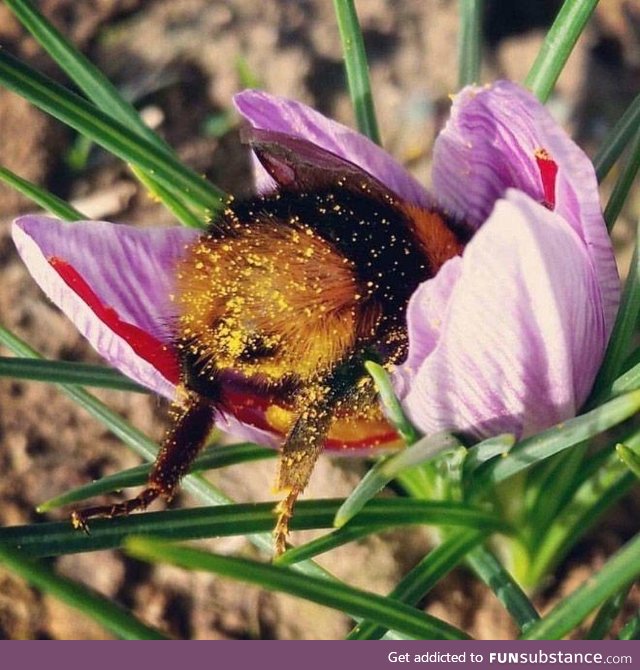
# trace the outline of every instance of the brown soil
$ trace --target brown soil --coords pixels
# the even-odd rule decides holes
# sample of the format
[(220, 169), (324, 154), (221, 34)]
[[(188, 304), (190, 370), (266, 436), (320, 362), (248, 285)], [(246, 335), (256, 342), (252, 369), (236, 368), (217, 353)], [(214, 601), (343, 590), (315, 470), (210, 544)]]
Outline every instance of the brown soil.
[[(230, 192), (241, 194), (251, 191), (248, 161), (234, 128), (217, 137), (206, 129), (229, 113), (231, 95), (243, 86), (236, 62), (242, 57), (261, 86), (272, 92), (297, 98), (348, 124), (353, 121), (345, 90), (338, 39), (330, 3), (319, 0), (254, 2), (249, 0), (103, 0), (84, 4), (69, 0), (45, 0), (40, 3), (48, 15), (130, 96), (188, 163)], [(60, 558), (55, 567), (127, 606), (145, 620), (180, 638), (340, 638), (350, 629), (345, 616), (311, 604), (219, 579), (166, 567), (152, 568), (111, 551)], [(456, 3), (451, 0), (370, 0), (359, 3), (384, 145), (427, 182), (431, 146), (456, 86)], [(35, 505), (49, 497), (97, 477), (136, 464), (136, 459), (109, 432), (49, 385), (0, 379), (0, 524), (11, 525), (36, 521)], [(141, 191), (125, 168), (103, 152), (93, 149), (85, 168), (75, 173), (64, 160), (76, 137), (13, 95), (0, 89), (0, 153), (3, 165), (77, 203), (88, 215), (144, 225), (172, 222), (170, 216)], [(553, 109), (585, 146), (594, 148), (637, 91), (640, 78), (640, 1), (602, 0), (592, 26), (579, 45), (560, 82)], [(0, 320), (48, 357), (69, 360), (98, 361), (70, 323), (45, 300), (20, 263), (7, 234), (12, 216), (31, 207), (24, 199), (0, 185)], [(52, 598), (26, 586), (21, 580), (0, 568), (0, 638), (108, 638), (103, 629)], [(502, 76), (521, 80), (541, 43), (543, 27), (559, 3), (495, 2), (488, 2), (487, 35), (489, 42), (483, 81)], [(396, 532), (347, 546), (320, 561), (333, 573), (352, 584), (384, 594), (425, 552), (428, 538), (419, 533)], [(483, 639), (509, 638), (515, 631), (492, 594), (458, 570), (427, 599), (426, 609)], [(633, 509), (620, 509), (614, 529), (603, 529), (582, 544), (554, 578), (539, 604), (545, 608), (586, 579), (635, 527)], [(166, 407), (155, 398), (117, 392), (95, 391), (111, 407), (153, 438), (161, 437)], [(275, 464), (268, 462), (211, 474), (212, 480), (237, 500), (267, 500)], [(347, 495), (364, 469), (361, 462), (323, 459), (314, 477), (308, 497)], [(5, 6), (0, 6), (0, 44), (64, 82), (64, 78), (13, 20)], [(636, 193), (616, 234), (622, 268), (628, 262), (632, 220), (637, 220), (640, 202)], [(254, 550), (239, 538), (212, 543), (218, 551), (253, 555)]]

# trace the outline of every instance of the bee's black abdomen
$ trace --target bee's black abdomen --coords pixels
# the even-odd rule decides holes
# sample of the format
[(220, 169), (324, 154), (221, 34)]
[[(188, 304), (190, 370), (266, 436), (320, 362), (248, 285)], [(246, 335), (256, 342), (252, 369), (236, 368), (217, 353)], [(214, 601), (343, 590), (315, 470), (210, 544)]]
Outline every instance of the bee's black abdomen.
[(278, 386), (285, 377), (303, 383), (326, 376), (351, 356), (376, 355), (385, 364), (401, 363), (408, 351), (406, 311), (410, 297), (421, 283), (433, 276), (447, 259), (459, 252), (458, 240), (440, 215), (401, 202), (391, 195), (367, 184), (343, 181), (314, 191), (282, 190), (268, 195), (232, 202), (190, 251), (178, 273), (179, 336), (190, 342), (185, 368), (206, 387), (214, 370), (230, 371), (259, 384)]
[(369, 194), (365, 185), (360, 190), (338, 186), (313, 192), (285, 191), (263, 197), (232, 203), (234, 221), (249, 222), (255, 226), (281, 225), (310, 230), (328, 242), (354, 269), (364, 299), (372, 298), (384, 305), (386, 312), (403, 312), (409, 298), (419, 284), (435, 274), (429, 260), (414, 233), (412, 225), (404, 210), (390, 197), (386, 202)]

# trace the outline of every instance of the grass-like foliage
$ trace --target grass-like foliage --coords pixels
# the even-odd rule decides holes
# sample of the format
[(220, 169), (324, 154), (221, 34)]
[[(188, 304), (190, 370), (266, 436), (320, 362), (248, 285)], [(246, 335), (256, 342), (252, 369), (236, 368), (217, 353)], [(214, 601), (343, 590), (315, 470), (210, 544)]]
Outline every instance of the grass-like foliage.
[[(355, 619), (349, 639), (376, 639), (385, 635), (437, 639), (466, 639), (467, 633), (422, 612), (416, 605), (458, 565), (489, 586), (526, 639), (558, 639), (571, 633), (597, 611), (586, 637), (605, 638), (625, 602), (631, 583), (640, 576), (640, 534), (633, 538), (586, 584), (563, 599), (542, 618), (528, 598), (609, 508), (637, 484), (640, 473), (640, 430), (632, 419), (640, 409), (640, 354), (636, 347), (640, 306), (640, 260), (636, 249), (613, 334), (590, 400), (577, 417), (517, 443), (513, 435), (501, 435), (477, 444), (465, 444), (450, 434), (422, 436), (407, 419), (382, 367), (368, 364), (388, 417), (408, 444), (405, 450), (375, 462), (349, 499), (301, 501), (292, 520), (292, 529), (323, 529), (319, 539), (292, 548), (271, 564), (272, 504), (239, 504), (218, 491), (201, 475), (203, 471), (275, 456), (273, 451), (248, 443), (208, 448), (195, 463), (183, 486), (204, 505), (196, 509), (148, 513), (92, 523), (90, 536), (73, 530), (69, 524), (41, 523), (0, 529), (0, 563), (42, 590), (49, 591), (122, 638), (159, 638), (163, 635), (111, 601), (54, 572), (45, 558), (115, 547), (141, 560), (174, 564), (186, 570), (207, 571), (338, 609)], [(126, 162), (143, 185), (185, 225), (200, 226), (220, 208), (224, 193), (180, 162), (173, 150), (141, 121), (136, 111), (95, 67), (26, 0), (5, 0), (7, 6), (74, 83), (77, 94), (0, 49), (0, 83)], [(107, 367), (47, 360), (0, 324), (0, 344), (12, 355), (0, 357), (0, 376), (56, 385), (148, 462), (153, 460), (159, 446), (86, 391), (84, 387), (114, 388), (134, 393), (146, 392), (134, 382)], [(411, 525), (434, 527), (437, 544), (385, 597), (358, 589), (339, 580), (313, 562), (315, 556), (371, 534)], [(525, 83), (545, 102), (596, 5), (596, 0), (566, 0)], [(605, 215), (609, 229), (614, 225), (640, 166), (640, 97), (603, 142), (594, 162), (600, 180), (618, 163), (622, 163)], [(353, 0), (333, 0), (358, 130), (380, 143), (363, 41)], [(459, 85), (478, 81), (482, 54), (480, 0), (460, 0)], [(41, 512), (145, 482), (148, 466), (141, 466), (105, 478), (41, 504)], [(71, 222), (85, 217), (63, 200), (0, 166), (0, 179), (54, 215)], [(182, 541), (242, 534), (265, 554), (262, 562), (223, 556), (178, 544)], [(637, 637), (640, 619), (635, 615), (622, 630), (623, 638)], [(397, 497), (375, 497), (390, 484)]]

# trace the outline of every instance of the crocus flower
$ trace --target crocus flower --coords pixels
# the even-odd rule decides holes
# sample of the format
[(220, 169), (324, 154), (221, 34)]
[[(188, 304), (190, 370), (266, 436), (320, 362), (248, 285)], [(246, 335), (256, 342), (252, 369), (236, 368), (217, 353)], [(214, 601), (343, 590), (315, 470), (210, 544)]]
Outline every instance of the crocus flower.
[[(320, 168), (338, 164), (377, 181), (403, 201), (442, 212), (473, 232), (461, 256), (448, 259), (436, 276), (420, 285), (410, 300), (407, 315), (409, 350), (407, 360), (394, 371), (394, 384), (413, 423), (426, 434), (446, 429), (481, 437), (504, 432), (525, 436), (576, 414), (591, 388), (612, 328), (619, 298), (619, 280), (610, 242), (602, 217), (594, 169), (587, 158), (532, 95), (511, 82), (498, 82), (488, 87), (467, 87), (455, 97), (450, 119), (435, 143), (431, 194), (388, 154), (361, 135), (298, 103), (255, 91), (245, 91), (234, 98), (238, 110), (248, 123), (250, 136), (306, 146), (305, 160)], [(37, 282), (108, 362), (140, 383), (171, 399), (180, 377), (171, 332), (174, 269), (185, 248), (199, 233), (184, 228), (142, 229), (102, 222), (63, 223), (43, 216), (23, 216), (14, 223), (13, 236), (19, 252)], [(277, 443), (286, 426), (281, 409), (269, 405), (269, 398), (247, 397), (240, 382), (231, 392), (232, 408), (221, 427), (264, 444)], [(391, 442), (396, 434), (381, 423), (358, 434), (337, 428), (329, 437), (327, 447), (354, 447)], [(285, 169), (268, 171), (256, 160), (256, 189), (263, 191), (291, 185), (296, 176)]]

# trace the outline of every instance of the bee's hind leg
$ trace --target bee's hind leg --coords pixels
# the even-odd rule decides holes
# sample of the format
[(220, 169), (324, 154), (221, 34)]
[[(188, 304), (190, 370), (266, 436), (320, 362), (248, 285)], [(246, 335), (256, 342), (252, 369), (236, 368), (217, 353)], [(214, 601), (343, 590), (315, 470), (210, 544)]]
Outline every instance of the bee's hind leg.
[(137, 496), (121, 503), (91, 507), (73, 511), (71, 517), (73, 527), (88, 532), (88, 520), (92, 518), (109, 518), (128, 515), (132, 512), (145, 509), (160, 496), (170, 500), (175, 493), (180, 481), (203, 446), (214, 425), (216, 410), (211, 400), (187, 390), (173, 405), (171, 412), (172, 423), (165, 435), (162, 445), (148, 479), (147, 487)]
[(297, 498), (306, 488), (316, 462), (321, 453), (335, 413), (342, 403), (348, 403), (357, 382), (365, 373), (362, 363), (357, 357), (342, 363), (331, 373), (303, 390), (297, 399), (297, 404), (300, 409), (283, 445), (278, 467), (275, 490), (281, 492), (286, 492), (286, 496), (276, 507), (277, 522), (274, 531), (274, 547), (276, 556), (281, 555), (286, 549), (286, 542), (289, 531), (289, 524)]
[(293, 514), (293, 509), (298, 497), (305, 489), (317, 460), (321, 452), (332, 418), (332, 413), (329, 407), (311, 407), (298, 416), (289, 432), (280, 456), (276, 481), (276, 491), (287, 492), (286, 496), (276, 507), (277, 522), (274, 531), (274, 549), (276, 557), (286, 551), (286, 541), (289, 530), (289, 521)]

